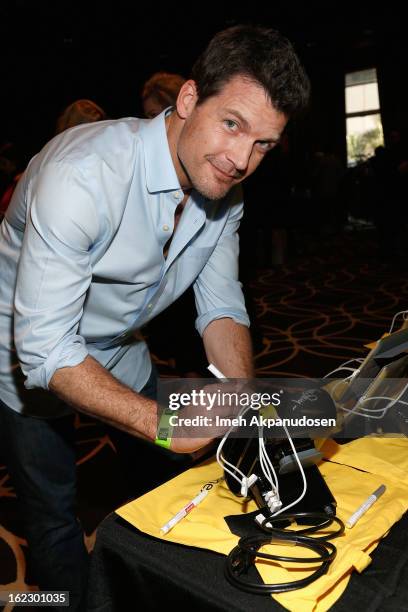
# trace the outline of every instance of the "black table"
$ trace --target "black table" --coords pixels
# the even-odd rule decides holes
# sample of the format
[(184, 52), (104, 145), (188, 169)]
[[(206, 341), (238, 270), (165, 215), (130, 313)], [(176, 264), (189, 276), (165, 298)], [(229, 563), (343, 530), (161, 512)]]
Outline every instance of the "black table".
[[(268, 612), (285, 609), (270, 597), (247, 594), (234, 588), (224, 579), (223, 572), (225, 557), (218, 553), (162, 541), (142, 533), (114, 513), (105, 519), (98, 528), (95, 548), (92, 556), (89, 587), (89, 612), (125, 612), (129, 610), (140, 610), (144, 612), (167, 610), (170, 606), (180, 611), (207, 612)], [(373, 561), (362, 574), (353, 573), (345, 593), (330, 610), (334, 612), (349, 612), (353, 609), (363, 612), (408, 612), (408, 514), (405, 514), (372, 554)]]

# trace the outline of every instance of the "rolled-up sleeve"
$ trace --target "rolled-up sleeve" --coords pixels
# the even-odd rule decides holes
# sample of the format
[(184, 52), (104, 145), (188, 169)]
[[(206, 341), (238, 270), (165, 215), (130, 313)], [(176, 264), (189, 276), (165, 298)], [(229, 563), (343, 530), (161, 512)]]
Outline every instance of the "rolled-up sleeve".
[(194, 284), (195, 297), (198, 316), (196, 320), (196, 327), (201, 336), (211, 321), (226, 317), (231, 318), (238, 323), (249, 326), (250, 322), (246, 312), (242, 286), (238, 279), (239, 236), (237, 232), (243, 213), (242, 191), (239, 187), (235, 192), (233, 201), (230, 206), (230, 210), (228, 220), (215, 248), (206, 264)]
[(49, 163), (37, 176), (29, 197), (31, 204), (29, 208), (24, 239), (18, 269), (15, 296), (14, 337), (17, 354), (22, 370), (26, 377), (25, 387), (29, 389), (39, 387), (46, 389), (55, 371), (62, 367), (79, 365), (88, 354), (84, 339), (78, 333), (86, 293), (91, 281), (92, 271), (90, 260), (90, 250), (98, 235), (98, 219), (93, 195), (91, 196), (87, 179), (79, 170), (66, 163)]

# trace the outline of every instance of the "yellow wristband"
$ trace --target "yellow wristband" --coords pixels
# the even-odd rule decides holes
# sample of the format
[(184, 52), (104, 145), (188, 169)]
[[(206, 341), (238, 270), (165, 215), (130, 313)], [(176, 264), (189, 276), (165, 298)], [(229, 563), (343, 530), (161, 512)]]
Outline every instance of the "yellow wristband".
[(269, 418), (277, 419), (278, 418), (278, 414), (276, 408), (272, 405), (266, 405), (268, 406), (263, 406), (259, 409), (259, 413), (260, 413), (262, 417)]
[(174, 416), (174, 411), (169, 409), (165, 409), (162, 413), (158, 424), (156, 437), (155, 444), (168, 449), (170, 448), (172, 438), (171, 437), (173, 429), (169, 422), (171, 416)]

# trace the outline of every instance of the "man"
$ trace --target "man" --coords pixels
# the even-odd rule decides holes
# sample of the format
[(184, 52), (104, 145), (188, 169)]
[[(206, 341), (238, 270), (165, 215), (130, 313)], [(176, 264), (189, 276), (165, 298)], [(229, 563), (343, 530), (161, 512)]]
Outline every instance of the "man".
[[(150, 379), (151, 366), (146, 344), (134, 333), (194, 283), (198, 315), (196, 325), (203, 339), (208, 359), (228, 377), (249, 377), (252, 373), (251, 346), (243, 297), (237, 277), (237, 230), (243, 209), (239, 183), (252, 173), (268, 151), (276, 145), (290, 116), (304, 107), (308, 97), (308, 81), (289, 42), (273, 30), (240, 26), (218, 33), (194, 66), (192, 78), (182, 85), (175, 110), (169, 110), (151, 121), (130, 119), (78, 126), (53, 139), (31, 162), (17, 189), (1, 228), (0, 417), (10, 467), (27, 522), (27, 535), (41, 589), (71, 590), (72, 608), (78, 607), (86, 576), (86, 559), (81, 530), (74, 515), (75, 469), (69, 406), (100, 419), (132, 435), (155, 441), (157, 427), (156, 402), (139, 393)], [(189, 453), (209, 442), (205, 439), (173, 439), (171, 449), (179, 453)]]

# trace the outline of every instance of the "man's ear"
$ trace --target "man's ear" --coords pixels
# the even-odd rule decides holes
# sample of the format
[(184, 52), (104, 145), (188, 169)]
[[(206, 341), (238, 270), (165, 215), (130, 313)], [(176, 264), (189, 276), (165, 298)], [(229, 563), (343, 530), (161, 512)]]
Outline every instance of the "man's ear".
[(179, 92), (176, 104), (177, 112), (181, 119), (187, 119), (190, 115), (194, 109), (198, 100), (197, 89), (195, 81), (190, 79), (183, 84)]

